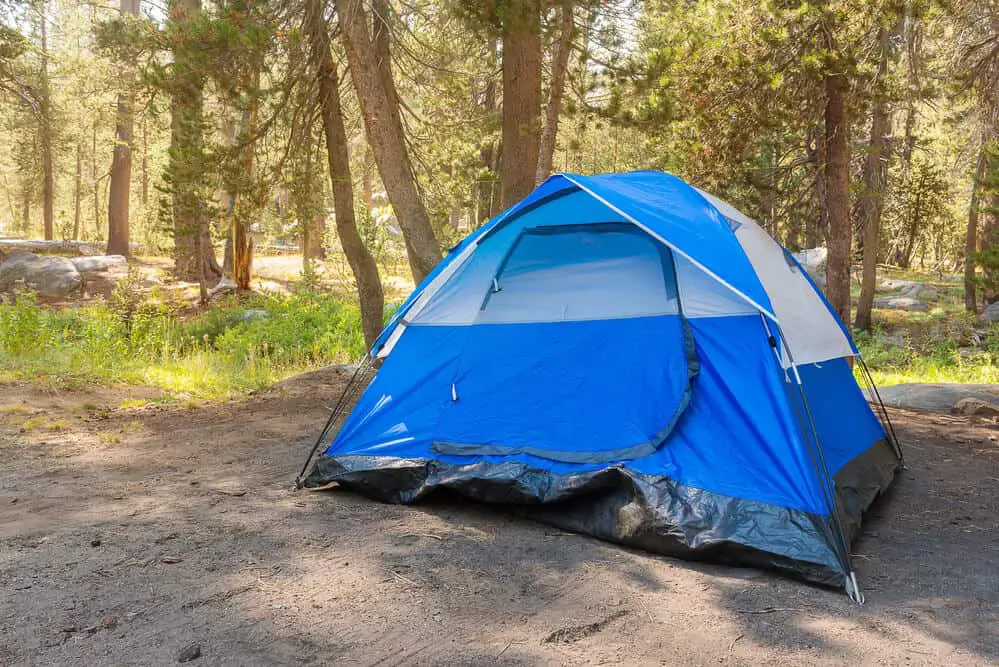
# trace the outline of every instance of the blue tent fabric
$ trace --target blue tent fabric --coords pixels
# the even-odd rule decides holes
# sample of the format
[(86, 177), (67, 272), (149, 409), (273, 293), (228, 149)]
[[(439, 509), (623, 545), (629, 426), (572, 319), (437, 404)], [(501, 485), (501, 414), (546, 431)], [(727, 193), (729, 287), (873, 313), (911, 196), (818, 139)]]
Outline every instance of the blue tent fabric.
[[(414, 292), (387, 327), (375, 349), (388, 349), (374, 378), (312, 469), (305, 485), (339, 484), (389, 502), (414, 502), (443, 487), (481, 501), (523, 505), (526, 515), (574, 530), (662, 553), (768, 567), (824, 584), (848, 587), (852, 568), (847, 548), (868, 505), (892, 482), (900, 459), (856, 384), (846, 358), (785, 368), (781, 339), (768, 296), (725, 218), (694, 189), (670, 175), (639, 172), (595, 177), (557, 176), (463, 241)], [(735, 299), (755, 304), (757, 310), (687, 316), (677, 283), (676, 255), (690, 259)]]

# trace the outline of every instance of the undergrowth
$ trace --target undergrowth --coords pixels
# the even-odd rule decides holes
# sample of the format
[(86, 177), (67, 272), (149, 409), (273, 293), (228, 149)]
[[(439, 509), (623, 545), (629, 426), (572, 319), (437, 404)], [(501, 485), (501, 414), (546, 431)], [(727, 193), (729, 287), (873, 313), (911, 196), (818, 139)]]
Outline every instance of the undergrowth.
[(226, 298), (199, 315), (185, 316), (181, 305), (157, 298), (135, 297), (126, 284), (106, 303), (93, 304), (74, 309), (57, 309), (40, 305), (31, 294), (19, 294), (9, 303), (0, 306), (0, 376), (9, 379), (30, 379), (58, 386), (71, 386), (84, 383), (149, 385), (198, 398), (215, 398), (256, 389), (302, 371), (324, 365), (354, 361), (364, 354), (358, 307), (339, 303), (327, 295), (306, 290), (288, 294), (254, 294), (240, 302)]
[(972, 383), (999, 384), (999, 327), (981, 324), (977, 317), (965, 311), (961, 284), (940, 274), (918, 273), (914, 271), (889, 270), (879, 277), (916, 281), (933, 289), (936, 294), (919, 296), (928, 303), (928, 310), (921, 312), (874, 309), (874, 329), (870, 334), (854, 331), (854, 339), (876, 382), (884, 386), (905, 383)]

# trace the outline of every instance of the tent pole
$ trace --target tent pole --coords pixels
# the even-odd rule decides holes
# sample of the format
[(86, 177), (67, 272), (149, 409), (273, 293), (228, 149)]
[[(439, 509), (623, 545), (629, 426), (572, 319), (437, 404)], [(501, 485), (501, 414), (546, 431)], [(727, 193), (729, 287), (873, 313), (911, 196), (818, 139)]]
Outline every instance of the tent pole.
[(362, 370), (370, 366), (371, 359), (370, 355), (365, 354), (346, 385), (320, 434), (313, 445), (305, 462), (295, 482), (295, 491), (303, 488), (306, 475), (320, 446), (325, 440), (329, 434), (333, 425), (346, 408), (346, 402)]
[[(857, 582), (845, 530), (841, 520), (835, 498), (835, 486), (827, 464), (798, 368), (778, 321), (776, 327), (794, 377), (794, 381), (801, 399), (811, 436), (806, 432), (805, 423), (801, 423), (804, 439), (814, 441), (814, 450), (810, 447), (812, 462), (824, 496), (829, 508), (834, 540), (834, 546), (845, 572), (844, 587), (848, 596), (856, 603), (863, 604), (865, 600)], [(762, 317), (769, 339), (775, 340), (766, 317)], [(778, 363), (782, 365), (778, 351), (775, 349)]]
[(858, 353), (856, 357), (862, 370), (862, 373), (871, 395), (875, 398), (876, 405), (879, 407), (878, 416), (893, 448), (898, 457), (903, 469), (907, 469), (903, 452), (892, 422), (886, 407), (881, 397), (880, 393), (871, 373), (862, 356)]

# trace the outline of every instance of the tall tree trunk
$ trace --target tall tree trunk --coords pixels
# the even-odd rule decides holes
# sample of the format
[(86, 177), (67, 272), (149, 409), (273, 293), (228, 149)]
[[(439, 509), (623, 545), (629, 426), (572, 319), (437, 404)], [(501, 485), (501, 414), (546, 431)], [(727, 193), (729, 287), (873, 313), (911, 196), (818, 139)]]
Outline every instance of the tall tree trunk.
[(141, 174), (141, 202), (144, 210), (148, 204), (149, 183), (148, 166), (148, 120), (147, 115), (143, 115), (142, 122), (142, 145)]
[(538, 164), (540, 145), (540, 127), (542, 50), (540, 28), (540, 0), (514, 0), (506, 4), (502, 25), (502, 53), (503, 87), (501, 180), (501, 195), (503, 209), (511, 206), (528, 195), (534, 187)]
[(360, 236), (356, 223), (348, 144), (339, 94), (338, 72), (332, 58), (327, 25), (324, 17), (322, 0), (306, 0), (306, 28), (309, 39), (313, 70), (318, 79), (321, 110), (333, 196), (337, 231), (342, 246), (356, 281), (362, 317), (362, 327), (367, 348), (371, 348), (383, 328), (384, 296), (376, 263)]
[(573, 5), (570, 1), (561, 6), (559, 38), (552, 64), (552, 75), (548, 99), (545, 111), (545, 120), (540, 139), (538, 164), (534, 184), (539, 184), (551, 174), (566, 77), (575, 29)]
[(369, 23), (361, 0), (335, 0), (350, 72), (360, 103), (366, 134), (374, 155), (382, 180), (404, 236), (411, 270), (415, 281), (419, 282), (431, 272), (441, 258), (440, 247), (432, 228), (427, 210), (420, 196), (408, 150), (395, 88), (390, 78), (386, 81), (378, 62), (376, 51), (367, 27)]
[[(997, 175), (999, 175), (999, 154), (993, 144), (994, 138), (987, 149), (986, 165), (983, 180), (985, 187), (985, 191), (989, 193), (987, 206), (983, 209), (986, 214), (981, 235), (981, 249), (994, 251), (999, 248), (999, 184), (997, 184)], [(983, 304), (989, 304), (999, 301), (999, 271), (991, 261), (990, 262), (983, 267), (985, 282), (983, 289), (982, 300)]]
[[(123, 85), (127, 88), (124, 92), (119, 92), (117, 102), (116, 141), (114, 148), (110, 176), (108, 211), (108, 237), (107, 254), (130, 256), (129, 221), (129, 214), (132, 156), (132, 148), (134, 121), (133, 116), (134, 96), (131, 91), (132, 70), (127, 65), (121, 73)], [(120, 0), (120, 14), (137, 17), (139, 13), (139, 0)]]
[(819, 127), (812, 127), (809, 131), (809, 136), (806, 142), (806, 151), (809, 162), (815, 166), (814, 189), (816, 204), (816, 215), (808, 215), (805, 220), (804, 229), (804, 248), (815, 248), (823, 245), (827, 227), (827, 201), (825, 167), (826, 163), (825, 154), (825, 142)]
[(97, 163), (97, 144), (98, 122), (96, 118), (92, 124), (91, 133), (91, 151), (90, 155), (91, 187), (91, 194), (93, 202), (93, 220), (94, 224), (95, 240), (99, 241), (102, 237), (101, 233), (102, 229), (102, 221), (100, 201), (100, 180)]
[(43, 175), (43, 208), (44, 238), (51, 241), (54, 236), (54, 199), (55, 195), (53, 141), (53, 124), (50, 86), (48, 69), (49, 57), (48, 53), (47, 2), (41, 2), (41, 61), (42, 65), (40, 87), (39, 113), (41, 120), (41, 152)]
[(82, 147), (79, 140), (76, 145), (76, 157), (74, 183), (74, 215), (73, 240), (80, 240), (82, 199)]
[[(307, 187), (301, 191), (301, 195), (295, 197), (296, 212), (302, 232), (301, 242), (304, 261), (324, 260), (326, 256), (324, 240), (326, 212), (322, 194), (323, 188), (317, 183), (316, 172), (313, 159), (313, 146), (308, 146), (305, 151), (305, 165), (302, 177)], [(318, 141), (313, 141), (313, 127), (310, 121), (304, 134), (315, 146), (317, 153), (325, 143)], [(315, 202), (319, 200), (318, 204), (308, 205)], [(315, 196), (318, 189), (319, 196)]]
[(828, 256), (826, 274), (827, 279), (826, 294), (831, 306), (843, 322), (850, 322), (851, 307), (850, 288), (850, 273), (852, 230), (850, 223), (849, 160), (849, 123), (847, 109), (848, 86), (845, 74), (837, 72), (827, 74), (824, 81), (826, 94), (825, 117), (825, 176), (828, 226), (827, 237)]
[(887, 174), (886, 136), (889, 131), (890, 122), (887, 105), (886, 77), (887, 77), (892, 34), (885, 26), (881, 26), (878, 33), (879, 57), (877, 77), (874, 83), (874, 96), (872, 109), (870, 139), (864, 167), (864, 187), (861, 203), (861, 221), (863, 226), (862, 247), (863, 248), (861, 290), (855, 323), (856, 328), (869, 332), (872, 324), (871, 318), (875, 292), (880, 228)]
[(383, 86), (390, 97), (392, 105), (399, 107), (399, 102), (392, 72), (391, 43), (392, 36), (390, 23), (391, 15), (391, 8), (388, 0), (371, 0), (372, 22), (371, 32), (372, 38), (372, 43), (379, 73)]
[[(232, 279), (240, 290), (250, 290), (251, 284), (253, 249), (253, 241), (250, 229), (254, 206), (245, 192), (236, 195), (232, 218), (232, 230), (231, 235), (233, 251)], [(251, 183), (254, 165), (254, 146), (252, 138), (256, 130), (258, 111), (257, 95), (253, 95), (243, 115), (240, 137), (241, 155), (241, 182)], [(259, 69), (254, 69), (250, 88), (255, 89), (259, 87)]]
[(906, 102), (901, 158), (901, 182), (908, 182), (911, 170), (912, 157), (915, 146), (915, 128), (918, 112), (917, 102), (920, 95), (920, 72), (922, 65), (922, 35), (918, 18), (912, 15), (912, 2), (906, 2), (906, 9), (907, 15), (904, 20), (904, 40), (906, 51), (906, 65), (907, 85), (905, 98)]
[[(171, 187), (174, 228), (174, 252), (175, 272), (181, 279), (199, 281), (204, 299), (207, 284), (214, 284), (222, 275), (212, 245), (206, 206), (199, 192), (203, 175), (202, 154), (203, 148), (202, 127), (203, 105), (202, 94), (203, 82), (192, 52), (195, 47), (181, 37), (174, 47), (174, 61), (171, 102), (171, 146), (168, 170)], [(201, 12), (200, 0), (171, 0), (169, 8), (170, 19), (181, 29)]]
[(979, 152), (970, 195), (965, 243), (964, 296), (966, 311), (977, 314), (976, 273), (976, 266), (975, 255), (978, 251), (979, 194), (982, 180), (984, 176), (986, 163), (987, 141), (983, 140)]
[[(256, 212), (256, 206), (251, 195), (253, 186), (255, 138), (259, 108), (257, 92), (259, 88), (260, 72), (263, 65), (254, 54), (252, 62), (248, 62), (239, 77), (238, 88), (248, 96), (246, 107), (242, 111), (238, 126), (230, 111), (226, 112), (222, 131), (229, 151), (237, 161), (236, 173), (230, 180), (231, 191), (221, 193), (225, 211), (224, 220), (229, 224), (223, 264), (223, 274), (229, 276), (240, 290), (251, 290), (253, 247), (251, 230), (252, 218)], [(237, 11), (248, 14), (251, 9), (244, 3), (239, 3)]]
[[(499, 192), (499, 177), (498, 170), (500, 149), (495, 138), (489, 134), (480, 145), (479, 154), (483, 169), (482, 176), (477, 182), (475, 227), (497, 215), (501, 211)], [(490, 124), (498, 113), (497, 86), (495, 78), (490, 71), (486, 76), (483, 86), (483, 98), (482, 109)], [(499, 53), (497, 39), (494, 37), (489, 39), (487, 51), (490, 65), (499, 65)]]
[(26, 182), (26, 179), (23, 179), (21, 190), (22, 201), (21, 212), (21, 232), (27, 235), (30, 229), (31, 192), (30, 188)]

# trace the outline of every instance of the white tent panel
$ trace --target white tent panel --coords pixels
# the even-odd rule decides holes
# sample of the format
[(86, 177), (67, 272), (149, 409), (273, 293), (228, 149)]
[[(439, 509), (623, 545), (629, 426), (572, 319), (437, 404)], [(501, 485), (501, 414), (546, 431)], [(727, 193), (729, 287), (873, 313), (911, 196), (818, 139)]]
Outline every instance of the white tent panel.
[(736, 237), (749, 259), (770, 299), (795, 364), (814, 363), (853, 355), (854, 351), (848, 339), (820, 296), (799, 269), (788, 262), (784, 249), (755, 222), (727, 203), (701, 190), (698, 191), (727, 218), (737, 223)]
[(745, 300), (739, 297), (730, 289), (720, 283), (684, 257), (674, 253), (678, 287), (684, 315), (689, 318), (716, 317), (722, 316), (755, 314), (759, 312)]

